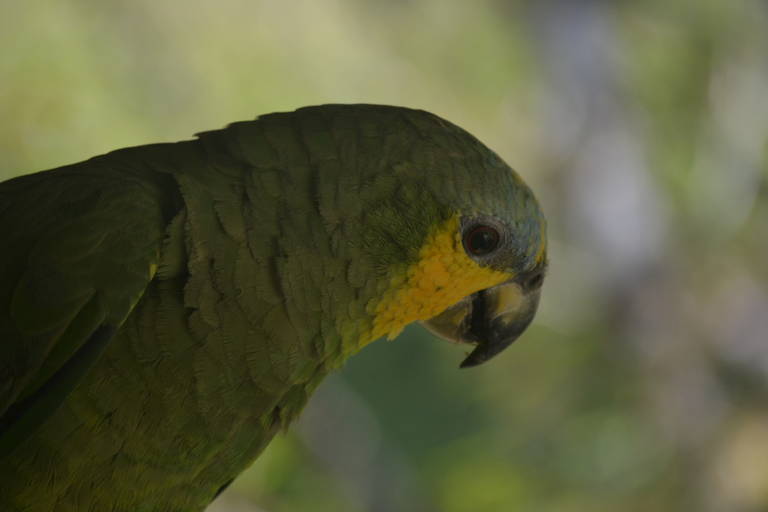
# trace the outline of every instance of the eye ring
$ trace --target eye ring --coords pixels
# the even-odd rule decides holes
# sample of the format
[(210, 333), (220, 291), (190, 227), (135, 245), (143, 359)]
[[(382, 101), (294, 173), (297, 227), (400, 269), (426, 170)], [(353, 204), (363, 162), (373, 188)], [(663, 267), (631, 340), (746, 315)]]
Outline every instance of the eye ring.
[(485, 256), (496, 250), (500, 244), (501, 238), (499, 231), (494, 227), (484, 224), (480, 224), (469, 229), (464, 236), (464, 243), (465, 249), (471, 256)]

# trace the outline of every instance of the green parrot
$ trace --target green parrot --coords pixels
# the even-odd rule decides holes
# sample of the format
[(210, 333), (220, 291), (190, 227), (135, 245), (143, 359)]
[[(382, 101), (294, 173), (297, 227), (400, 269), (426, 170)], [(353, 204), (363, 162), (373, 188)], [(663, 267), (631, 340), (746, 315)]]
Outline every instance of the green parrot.
[(196, 139), (122, 149), (75, 164), (8, 180), (0, 185), (0, 510), (34, 512), (185, 512), (202, 510), (297, 416), (322, 379), (370, 341), (383, 337), (393, 338), (409, 323), (421, 321), (440, 336), (474, 346), (461, 367), (475, 366), (491, 358), (517, 338), (534, 318), (547, 261), (544, 217), (529, 187), (494, 153), (462, 129), (428, 112), (381, 105), (324, 105), (268, 115), (198, 135)]

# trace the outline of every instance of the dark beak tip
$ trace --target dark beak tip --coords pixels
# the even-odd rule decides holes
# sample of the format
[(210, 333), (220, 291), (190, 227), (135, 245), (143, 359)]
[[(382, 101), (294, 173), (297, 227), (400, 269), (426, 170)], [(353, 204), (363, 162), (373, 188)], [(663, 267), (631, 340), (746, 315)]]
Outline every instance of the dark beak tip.
[(480, 365), (483, 361), (472, 360), (471, 355), (469, 356), (463, 360), (459, 367), (460, 369), (469, 368), (471, 368)]
[(500, 339), (496, 339), (492, 341), (480, 342), (474, 349), (460, 364), (460, 368), (468, 368), (478, 366), (494, 358), (516, 341), (522, 333), (524, 329), (510, 336)]
[(527, 301), (524, 308), (513, 313), (512, 318), (499, 317), (489, 323), (472, 324), (478, 328), (472, 330), (473, 338), (477, 341), (477, 345), (471, 353), (460, 363), (460, 368), (468, 368), (480, 365), (494, 358), (521, 337), (533, 320), (538, 304), (538, 292)]
[(478, 366), (486, 362), (494, 356), (488, 353), (487, 346), (479, 345), (462, 361), (459, 367), (463, 369), (464, 368), (469, 368)]

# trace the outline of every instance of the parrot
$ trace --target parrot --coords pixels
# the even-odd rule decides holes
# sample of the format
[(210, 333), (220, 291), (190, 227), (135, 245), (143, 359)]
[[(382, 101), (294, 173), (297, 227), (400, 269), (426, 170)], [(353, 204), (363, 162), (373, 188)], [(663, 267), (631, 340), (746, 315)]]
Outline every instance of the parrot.
[(465, 130), (427, 111), (395, 106), (364, 104), (327, 104), (268, 114), (195, 135), (194, 139), (124, 148), (69, 165), (0, 182), (0, 509), (4, 512), (191, 512), (204, 510), (298, 415), (322, 380), (367, 344), (381, 338), (394, 339), (407, 324), (420, 323), (439, 336), (471, 348), (460, 367), (474, 367), (494, 357), (521, 335), (535, 316), (548, 263), (545, 218), (532, 190), (498, 155)]

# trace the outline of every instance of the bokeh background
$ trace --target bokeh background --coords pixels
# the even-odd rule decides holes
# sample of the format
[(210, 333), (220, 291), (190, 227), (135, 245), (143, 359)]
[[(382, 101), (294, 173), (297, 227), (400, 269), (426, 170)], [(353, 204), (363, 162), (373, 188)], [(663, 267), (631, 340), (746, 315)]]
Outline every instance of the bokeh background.
[(350, 0), (294, 1), (0, 0), (0, 178), (74, 162), (122, 146), (173, 140), (262, 113), (327, 102), (376, 102), (424, 108), (454, 121), (491, 146), (532, 184), (550, 220), (551, 265), (540, 314), (526, 336), (490, 365), (459, 371), (464, 349), (437, 341), (417, 326), (393, 342), (374, 342), (322, 386), (296, 428), (282, 437), (210, 509), (216, 512), (554, 511), (559, 512), (642, 511), (765, 512), (768, 505), (768, 2), (754, 0), (530, 1)]

